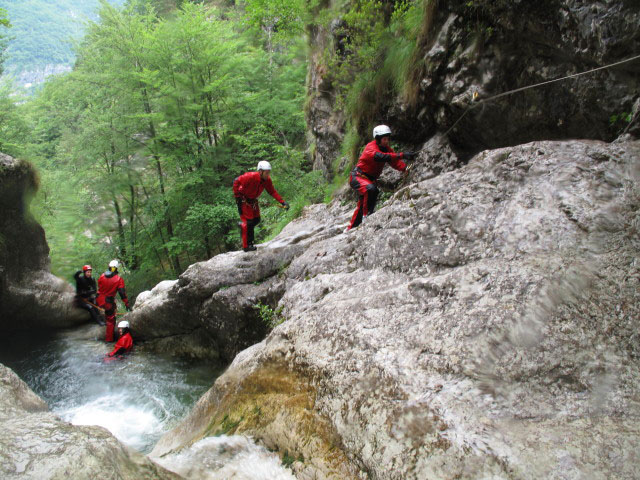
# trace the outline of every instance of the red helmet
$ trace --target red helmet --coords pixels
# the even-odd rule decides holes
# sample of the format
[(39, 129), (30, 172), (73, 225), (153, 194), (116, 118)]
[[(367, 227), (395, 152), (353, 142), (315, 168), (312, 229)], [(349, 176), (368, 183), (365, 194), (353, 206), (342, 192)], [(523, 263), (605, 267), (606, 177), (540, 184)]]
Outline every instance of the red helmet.
[(91, 265), (84, 265), (82, 268), (83, 272), (86, 272), (88, 270), (92, 270), (92, 269)]

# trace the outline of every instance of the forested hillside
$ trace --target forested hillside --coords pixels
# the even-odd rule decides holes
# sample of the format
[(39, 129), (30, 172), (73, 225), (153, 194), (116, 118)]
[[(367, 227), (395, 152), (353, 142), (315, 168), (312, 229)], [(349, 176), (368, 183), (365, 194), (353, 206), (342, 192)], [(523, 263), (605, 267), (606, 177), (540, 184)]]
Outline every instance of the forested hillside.
[[(57, 0), (53, 1), (39, 0), (0, 0), (0, 7), (6, 10), (12, 25), (6, 56), (5, 66), (7, 73), (17, 76), (22, 84), (36, 83), (43, 80), (47, 74), (56, 73), (70, 69), (75, 59), (74, 43), (79, 41), (84, 33), (87, 22), (97, 20), (97, 13), (101, 0)], [(125, 0), (104, 0), (113, 5), (122, 5)]]
[(305, 128), (303, 111), (306, 69), (304, 42), (298, 22), (282, 23), (275, 33), (273, 14), (258, 1), (246, 3), (246, 8), (218, 8), (189, 3), (166, 17), (149, 2), (133, 2), (122, 9), (103, 3), (97, 21), (91, 23), (77, 53), (78, 60), (73, 72), (50, 79), (39, 94), (23, 104), (4, 92), (1, 113), (6, 120), (0, 128), (0, 150), (35, 163), (41, 174), (41, 189), (33, 208), (45, 229), (51, 250), (53, 272), (67, 278), (79, 264), (92, 263), (100, 270), (112, 256), (123, 260), (133, 293), (162, 278), (177, 276), (191, 263), (239, 246), (238, 214), (231, 190), (233, 179), (263, 159), (272, 161), (274, 186), (293, 208), (286, 213), (263, 196), (263, 228), (256, 231), (260, 240), (274, 233), (301, 211), (303, 204), (322, 199), (324, 192), (319, 173), (311, 172), (305, 160)]

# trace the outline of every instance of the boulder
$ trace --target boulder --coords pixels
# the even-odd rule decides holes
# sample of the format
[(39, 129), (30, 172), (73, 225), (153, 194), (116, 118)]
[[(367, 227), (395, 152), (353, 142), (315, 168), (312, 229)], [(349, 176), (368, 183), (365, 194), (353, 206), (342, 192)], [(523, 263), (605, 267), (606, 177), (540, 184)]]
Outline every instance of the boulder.
[(36, 174), (31, 165), (25, 162), (0, 153), (0, 236), (0, 324), (3, 330), (60, 328), (71, 327), (89, 319), (87, 312), (73, 307), (74, 290), (72, 286), (50, 273), (49, 247), (46, 242), (44, 230), (33, 218), (29, 212), (30, 200), (37, 190), (38, 183)]
[(481, 152), (463, 167), (432, 176), (431, 156), (440, 165), (448, 165), (446, 148), (423, 152), (410, 178), (359, 228), (342, 234), (353, 205), (314, 206), (256, 253), (228, 253), (189, 268), (159, 307), (136, 306), (134, 324), (151, 325), (156, 312), (178, 316), (188, 304), (202, 326), (214, 323), (218, 311), (203, 307), (227, 285), (234, 285), (239, 310), (245, 303), (244, 293), (267, 299), (266, 290), (256, 294), (252, 282), (262, 281), (278, 292), (272, 312), (278, 324), (263, 341), (241, 352), (183, 423), (160, 440), (151, 455), (160, 457), (210, 435), (223, 432), (249, 434), (271, 448), (301, 460), (292, 465), (299, 478), (341, 478), (412, 479), (437, 478), (633, 478), (640, 459), (640, 408), (636, 400), (640, 371), (640, 338), (635, 333), (640, 312), (640, 266), (638, 259), (640, 220), (640, 142), (626, 137), (610, 144), (598, 141), (545, 141)]

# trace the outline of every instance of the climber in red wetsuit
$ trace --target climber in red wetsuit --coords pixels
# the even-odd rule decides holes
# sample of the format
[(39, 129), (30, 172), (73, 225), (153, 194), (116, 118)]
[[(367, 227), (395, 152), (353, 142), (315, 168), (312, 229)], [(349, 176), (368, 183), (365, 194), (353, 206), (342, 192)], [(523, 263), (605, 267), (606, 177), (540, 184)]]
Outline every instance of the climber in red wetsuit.
[(129, 331), (129, 321), (120, 321), (118, 325), (119, 338), (115, 345), (114, 350), (107, 354), (107, 357), (114, 357), (118, 355), (122, 355), (129, 352), (133, 346), (133, 340)]
[(269, 162), (265, 161), (260, 161), (257, 166), (257, 172), (248, 172), (236, 178), (233, 184), (233, 191), (241, 221), (240, 225), (242, 237), (243, 249), (245, 252), (257, 250), (253, 244), (254, 240), (254, 228), (260, 221), (260, 211), (258, 203), (258, 198), (264, 189), (288, 211), (289, 206), (282, 198), (275, 189), (270, 178), (271, 166)]
[(105, 342), (114, 342), (114, 333), (116, 313), (117, 308), (115, 296), (117, 292), (123, 301), (127, 311), (131, 311), (126, 293), (124, 280), (118, 274), (119, 261), (113, 259), (109, 264), (109, 269), (100, 276), (98, 280), (98, 288), (97, 305), (105, 310), (106, 324), (106, 329)]
[(407, 166), (402, 159), (411, 160), (417, 155), (413, 152), (407, 152), (395, 153), (390, 144), (391, 129), (385, 125), (378, 125), (373, 130), (374, 140), (367, 144), (350, 176), (349, 184), (358, 194), (358, 202), (347, 231), (361, 224), (369, 214), (374, 212), (379, 191), (377, 185), (377, 180), (388, 162), (392, 168), (401, 171), (406, 171)]

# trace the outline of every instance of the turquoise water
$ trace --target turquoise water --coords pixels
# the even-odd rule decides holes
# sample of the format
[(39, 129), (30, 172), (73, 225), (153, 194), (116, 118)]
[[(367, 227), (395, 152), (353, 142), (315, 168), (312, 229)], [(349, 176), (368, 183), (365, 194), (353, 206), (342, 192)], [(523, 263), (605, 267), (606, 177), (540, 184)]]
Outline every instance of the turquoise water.
[(112, 432), (123, 443), (147, 454), (160, 437), (179, 422), (206, 390), (212, 386), (220, 371), (218, 366), (202, 362), (191, 362), (150, 353), (139, 347), (123, 359), (105, 362), (104, 355), (114, 347), (100, 340), (104, 331), (97, 326), (87, 325), (77, 329), (40, 336), (23, 333), (2, 339), (0, 343), (0, 362), (12, 369), (39, 395), (45, 400), (53, 411), (65, 420), (77, 425), (100, 425)]

